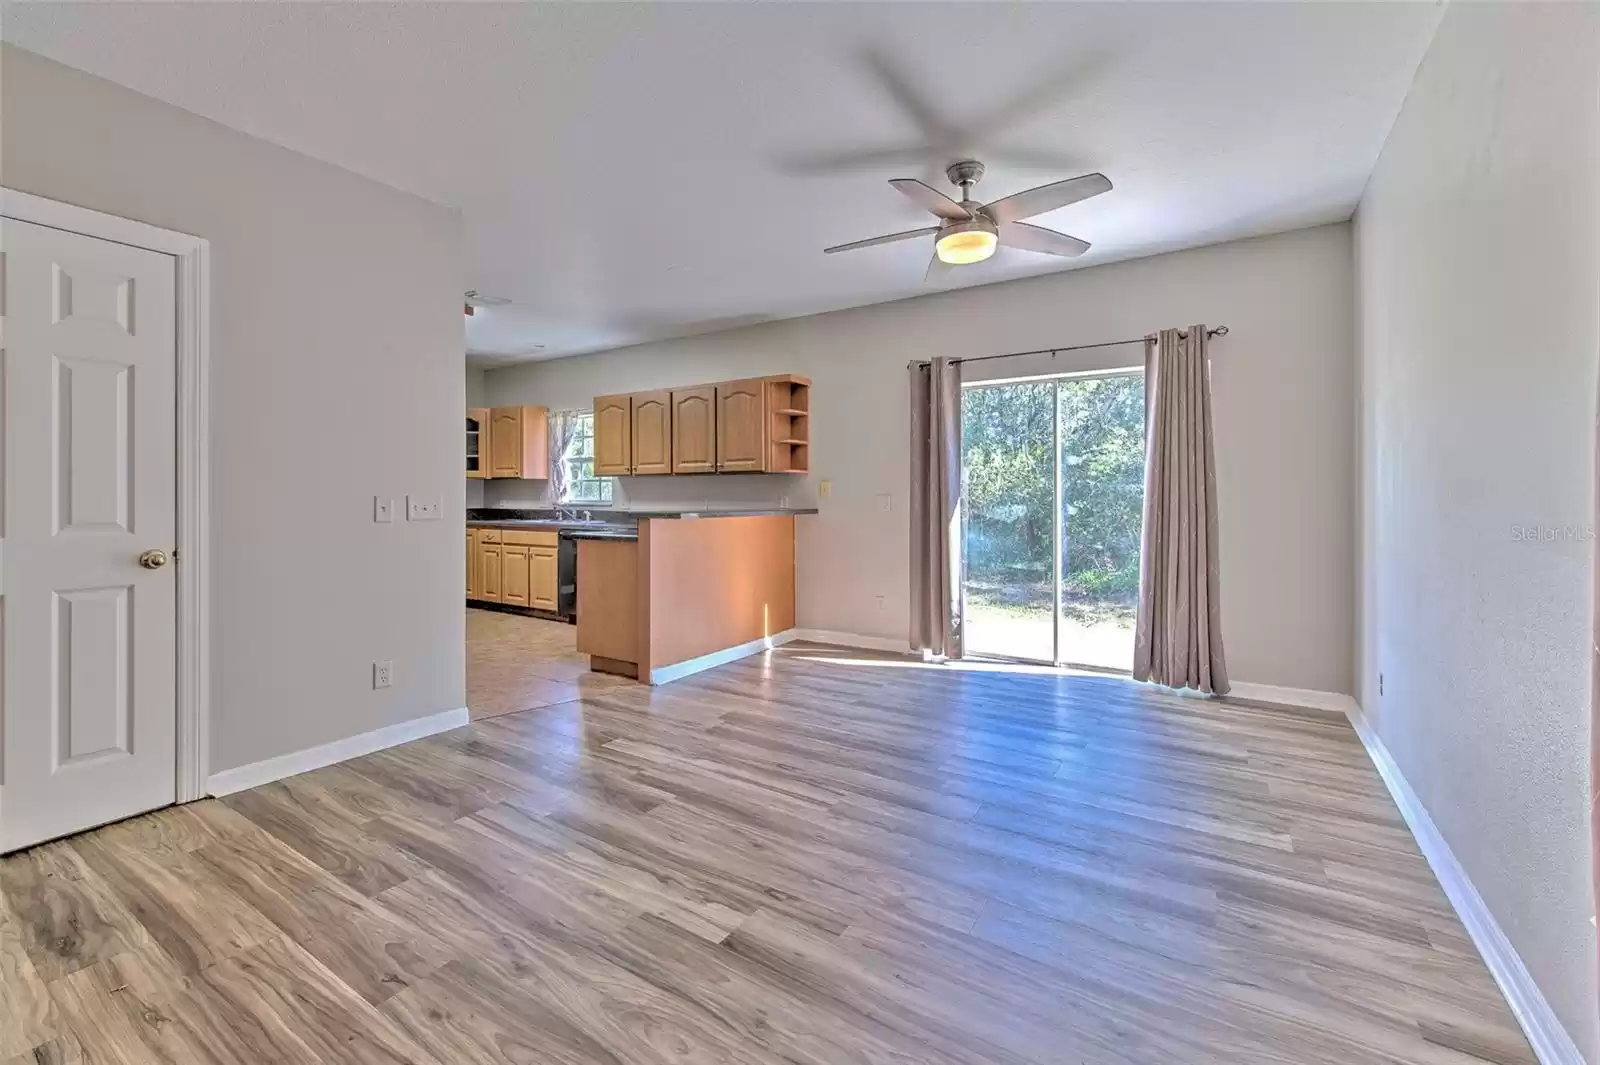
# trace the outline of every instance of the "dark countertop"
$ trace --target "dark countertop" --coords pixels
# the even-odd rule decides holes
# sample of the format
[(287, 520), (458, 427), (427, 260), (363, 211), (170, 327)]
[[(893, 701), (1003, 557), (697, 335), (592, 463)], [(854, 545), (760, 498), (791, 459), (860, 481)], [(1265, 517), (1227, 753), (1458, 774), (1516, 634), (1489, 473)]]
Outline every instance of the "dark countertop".
[(792, 516), (814, 515), (820, 513), (817, 508), (753, 508), (749, 509), (715, 509), (672, 511), (635, 511), (629, 513), (636, 518), (689, 519), (733, 517)]
[(636, 527), (613, 526), (607, 527), (587, 526), (589, 527), (562, 528), (559, 534), (562, 538), (576, 540), (636, 541), (640, 538)]
[(553, 512), (524, 509), (471, 508), (468, 512), (467, 525), (492, 527), (574, 529), (633, 528), (639, 519), (699, 519), (703, 518), (802, 515), (814, 515), (820, 512), (815, 508), (754, 508), (735, 509), (671, 509), (626, 511), (598, 509), (591, 510), (594, 520), (590, 522), (569, 521), (556, 518)]

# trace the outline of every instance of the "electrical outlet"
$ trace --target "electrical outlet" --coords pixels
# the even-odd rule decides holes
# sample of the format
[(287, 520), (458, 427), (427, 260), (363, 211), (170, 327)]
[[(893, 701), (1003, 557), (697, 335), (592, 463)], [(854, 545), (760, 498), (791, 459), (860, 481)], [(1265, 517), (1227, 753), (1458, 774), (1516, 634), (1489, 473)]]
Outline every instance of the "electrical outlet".
[(832, 484), (831, 480), (821, 480), (818, 486), (818, 495), (820, 499), (828, 499), (831, 495)]
[(779, 499), (779, 509), (789, 509), (789, 495), (781, 495)]
[(409, 521), (432, 521), (439, 520), (442, 515), (442, 502), (436, 498), (426, 498), (407, 495), (407, 502), (408, 508), (407, 515)]
[(880, 612), (886, 610), (886, 597), (882, 595), (876, 597), (877, 608)]
[(876, 504), (878, 512), (887, 513), (892, 512), (892, 496), (888, 493), (876, 495)]
[(393, 681), (393, 661), (379, 661), (373, 663), (372, 684), (374, 690), (391, 688)]
[(394, 501), (391, 497), (374, 497), (374, 505), (373, 520), (377, 523), (389, 523), (393, 521)]

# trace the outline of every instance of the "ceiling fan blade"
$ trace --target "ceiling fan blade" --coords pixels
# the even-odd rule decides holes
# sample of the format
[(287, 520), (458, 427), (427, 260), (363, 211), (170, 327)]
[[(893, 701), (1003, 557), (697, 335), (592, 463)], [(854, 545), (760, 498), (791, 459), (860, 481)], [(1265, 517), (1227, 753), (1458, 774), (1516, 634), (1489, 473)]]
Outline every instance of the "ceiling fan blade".
[(953, 268), (950, 264), (939, 258), (935, 253), (931, 258), (924, 279), (924, 284), (935, 284), (944, 280)]
[(1113, 184), (1102, 174), (1095, 173), (1036, 187), (987, 204), (983, 209), (995, 222), (1002, 225), (1047, 212), (1109, 191)]
[(934, 234), (938, 232), (940, 227), (932, 226), (913, 230), (899, 232), (825, 248), (823, 252), (828, 254), (868, 247)]
[(914, 122), (929, 141), (942, 145), (955, 139), (956, 131), (952, 123), (941, 114), (937, 108), (929, 104), (911, 83), (902, 70), (881, 51), (872, 48), (863, 55), (864, 63), (885, 88), (889, 95)]
[(923, 164), (930, 153), (924, 145), (898, 148), (849, 150), (831, 153), (818, 153), (788, 157), (779, 161), (785, 172), (800, 175), (809, 175), (869, 171), (892, 166), (897, 167)]
[(972, 216), (969, 210), (950, 198), (919, 180), (910, 178), (890, 179), (889, 183), (919, 206), (939, 217), (953, 221), (968, 221)]
[(1091, 248), (1090, 243), (1056, 231), (1022, 222), (1011, 222), (1001, 227), (999, 235), (1000, 244), (1029, 251), (1069, 257), (1078, 257)]

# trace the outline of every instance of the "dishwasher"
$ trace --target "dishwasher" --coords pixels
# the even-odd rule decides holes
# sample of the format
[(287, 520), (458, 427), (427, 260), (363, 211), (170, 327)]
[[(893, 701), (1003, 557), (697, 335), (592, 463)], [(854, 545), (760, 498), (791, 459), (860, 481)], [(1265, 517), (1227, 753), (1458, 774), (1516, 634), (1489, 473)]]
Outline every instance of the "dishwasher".
[(577, 624), (577, 543), (574, 538), (563, 534), (558, 537), (557, 580), (558, 587), (557, 604), (557, 613), (570, 624)]

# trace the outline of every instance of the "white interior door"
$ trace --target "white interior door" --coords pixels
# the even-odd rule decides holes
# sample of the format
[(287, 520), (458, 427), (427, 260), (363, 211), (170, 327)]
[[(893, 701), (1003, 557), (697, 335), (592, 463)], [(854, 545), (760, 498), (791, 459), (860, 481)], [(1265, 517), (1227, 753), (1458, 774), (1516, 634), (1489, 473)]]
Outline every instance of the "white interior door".
[[(176, 577), (171, 555), (176, 539), (176, 261), (172, 256), (5, 218), (0, 221), (0, 398), (3, 402), (0, 510), (0, 666), (0, 853), (172, 803), (176, 796)], [(157, 569), (140, 564), (147, 550), (169, 556)]]

